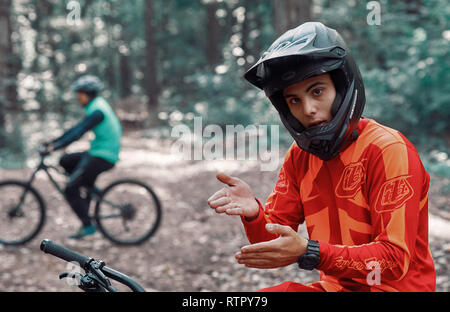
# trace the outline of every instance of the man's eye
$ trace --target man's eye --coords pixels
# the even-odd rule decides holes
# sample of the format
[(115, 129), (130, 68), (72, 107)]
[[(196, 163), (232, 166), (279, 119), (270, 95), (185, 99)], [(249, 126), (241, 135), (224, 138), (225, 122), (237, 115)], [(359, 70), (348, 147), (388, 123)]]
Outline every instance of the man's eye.
[(313, 92), (313, 94), (317, 96), (322, 94), (323, 93), (323, 89), (319, 88), (318, 89), (314, 89)]
[(298, 98), (290, 98), (289, 101), (290, 104), (298, 104), (300, 101), (300, 99)]

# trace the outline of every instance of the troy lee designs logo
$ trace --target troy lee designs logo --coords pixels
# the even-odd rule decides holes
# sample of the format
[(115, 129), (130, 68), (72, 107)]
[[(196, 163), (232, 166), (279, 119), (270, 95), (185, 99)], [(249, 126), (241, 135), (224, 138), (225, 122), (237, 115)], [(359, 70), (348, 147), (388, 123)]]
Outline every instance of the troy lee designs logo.
[(366, 259), (363, 261), (358, 261), (351, 259), (345, 259), (342, 257), (338, 257), (334, 259), (335, 263), (335, 266), (339, 269), (343, 270), (349, 268), (347, 269), (352, 269), (358, 271), (367, 270), (370, 265), (368, 265), (375, 262), (377, 263), (377, 267), (382, 274), (386, 269), (392, 270), (398, 266), (398, 264), (392, 261), (386, 260), (385, 259), (377, 260), (375, 257)]
[(392, 211), (400, 207), (408, 200), (412, 197), (414, 193), (413, 189), (407, 179), (412, 176), (401, 176), (389, 180), (384, 183), (380, 189), (377, 198), (375, 210), (380, 213), (381, 212), (385, 212)]
[(335, 192), (337, 197), (346, 198), (353, 198), (357, 194), (365, 180), (366, 172), (362, 161), (354, 163), (352, 163), (346, 166), (344, 169), (339, 182), (336, 188)]

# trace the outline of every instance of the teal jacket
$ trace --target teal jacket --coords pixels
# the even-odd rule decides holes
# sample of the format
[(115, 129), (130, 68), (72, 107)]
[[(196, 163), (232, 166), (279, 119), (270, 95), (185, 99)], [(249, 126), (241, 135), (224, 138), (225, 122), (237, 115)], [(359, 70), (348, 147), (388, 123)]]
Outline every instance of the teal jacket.
[(102, 158), (114, 164), (119, 160), (119, 154), (121, 145), (120, 140), (122, 136), (122, 128), (119, 120), (111, 107), (105, 99), (101, 97), (97, 97), (85, 107), (86, 117), (88, 117), (96, 111), (99, 111), (103, 113), (104, 119), (92, 129), (96, 137), (91, 142), (91, 146), (89, 152), (91, 156)]
[(67, 131), (60, 137), (52, 141), (55, 150), (62, 148), (81, 138), (84, 134), (90, 130), (94, 131), (95, 137), (91, 142), (91, 146), (89, 151), (89, 155), (101, 158), (113, 164), (114, 164), (119, 160), (120, 142), (122, 135), (122, 128), (120, 122), (111, 107), (105, 99), (101, 97), (98, 97), (93, 100), (84, 108), (86, 115), (84, 119), (76, 125)]

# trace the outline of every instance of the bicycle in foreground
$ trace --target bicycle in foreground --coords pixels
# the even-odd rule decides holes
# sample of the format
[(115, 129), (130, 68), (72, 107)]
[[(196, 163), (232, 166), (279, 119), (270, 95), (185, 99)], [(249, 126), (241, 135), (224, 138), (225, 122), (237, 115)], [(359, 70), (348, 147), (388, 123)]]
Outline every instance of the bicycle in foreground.
[(66, 272), (59, 275), (59, 279), (68, 278), (75, 279), (79, 288), (86, 292), (118, 292), (118, 290), (112, 286), (110, 279), (112, 279), (122, 284), (127, 286), (134, 292), (145, 292), (145, 289), (142, 287), (135, 281), (126, 275), (120, 272), (107, 267), (103, 261), (97, 261), (90, 257), (85, 256), (66, 248), (46, 239), (41, 242), (40, 249), (44, 252), (52, 255), (71, 263), (77, 263), (85, 271), (85, 275), (80, 273)]
[[(135, 179), (118, 179), (101, 190), (95, 187), (86, 191), (85, 196), (90, 196), (91, 201), (95, 206), (94, 213), (89, 215), (99, 230), (107, 239), (119, 245), (138, 245), (149, 239), (156, 231), (161, 221), (162, 211), (160, 202), (156, 194), (147, 184)], [(37, 236), (45, 224), (47, 207), (40, 192), (32, 184), (38, 172), (42, 171), (46, 173), (51, 183), (64, 198), (64, 192), (62, 188), (52, 175), (52, 171), (62, 174), (57, 167), (46, 164), (45, 160), (47, 155), (43, 149), (39, 149), (40, 162), (28, 181), (14, 180), (0, 181), (0, 244), (7, 245), (21, 245), (27, 243)]]

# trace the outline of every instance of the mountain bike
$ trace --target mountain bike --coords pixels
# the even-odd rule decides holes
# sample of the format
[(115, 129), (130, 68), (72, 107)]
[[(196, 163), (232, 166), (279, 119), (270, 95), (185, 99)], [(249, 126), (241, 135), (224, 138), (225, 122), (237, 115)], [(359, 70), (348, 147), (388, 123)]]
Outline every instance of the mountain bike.
[[(96, 187), (84, 190), (84, 197), (88, 196), (95, 205), (94, 213), (89, 215), (102, 234), (111, 241), (119, 245), (137, 245), (143, 243), (155, 233), (160, 224), (162, 213), (161, 203), (154, 191), (144, 182), (134, 179), (120, 179), (113, 182), (101, 190)], [(7, 245), (21, 245), (30, 241), (37, 236), (45, 224), (47, 207), (40, 192), (32, 184), (38, 172), (42, 171), (46, 173), (51, 183), (61, 195), (65, 198), (63, 189), (52, 175), (52, 170), (68, 178), (68, 175), (61, 172), (57, 167), (46, 164), (45, 160), (47, 156), (43, 148), (39, 148), (40, 162), (28, 181), (12, 180), (0, 181), (0, 244)]]
[(44, 252), (52, 255), (71, 263), (75, 263), (85, 270), (85, 275), (78, 272), (65, 272), (59, 275), (59, 279), (70, 278), (74, 279), (79, 288), (86, 292), (117, 292), (117, 289), (113, 287), (109, 279), (112, 279), (129, 287), (134, 292), (145, 292), (145, 289), (141, 287), (138, 283), (126, 275), (120, 272), (107, 267), (103, 261), (97, 261), (90, 257), (85, 256), (64, 247), (46, 239), (41, 242), (40, 249)]

